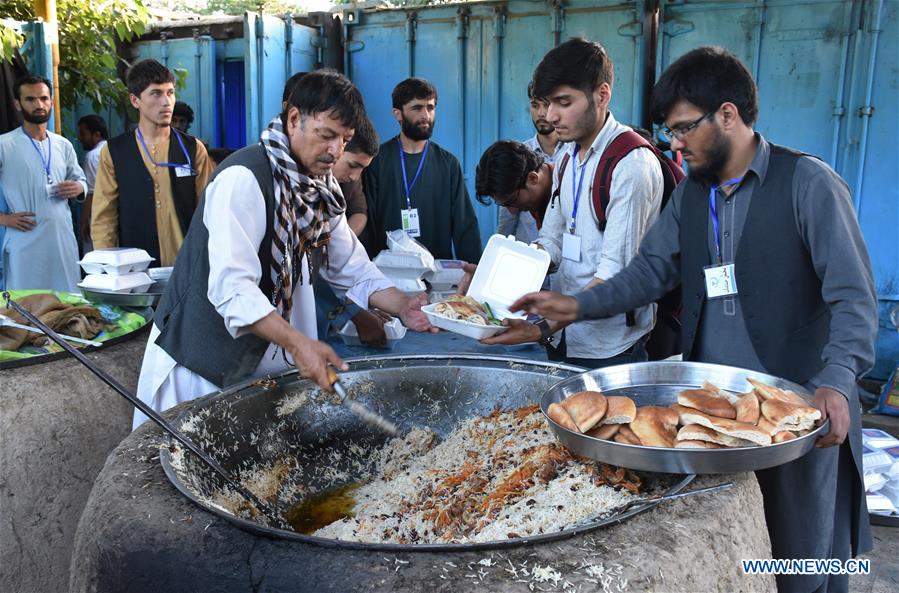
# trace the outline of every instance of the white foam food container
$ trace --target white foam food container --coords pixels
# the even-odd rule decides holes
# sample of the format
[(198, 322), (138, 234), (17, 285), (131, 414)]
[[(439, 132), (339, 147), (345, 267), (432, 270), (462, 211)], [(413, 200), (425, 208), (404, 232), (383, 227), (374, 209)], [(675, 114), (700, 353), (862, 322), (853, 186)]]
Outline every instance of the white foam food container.
[(417, 294), (426, 292), (427, 288), (423, 281), (419, 278), (397, 278), (390, 275), (386, 275), (388, 278), (400, 292), (409, 295)]
[(106, 248), (97, 249), (87, 253), (79, 263), (86, 274), (103, 274), (118, 275), (145, 271), (154, 259), (145, 250), (134, 248)]
[(418, 253), (389, 251), (384, 250), (375, 257), (373, 262), (385, 275), (392, 279), (396, 279), (400, 278), (420, 280), (429, 269), (424, 260), (424, 256)]
[[(398, 318), (391, 317), (390, 321), (385, 323), (384, 328), (387, 340), (387, 348), (392, 347), (394, 343), (404, 338), (406, 334), (407, 329)], [(350, 320), (337, 332), (346, 345), (355, 346), (363, 346), (358, 335), (358, 331), (353, 322)]]
[[(512, 236), (506, 237), (497, 234), (490, 238), (473, 278), (467, 294), (480, 303), (487, 303), (497, 319), (514, 318), (525, 318), (527, 314), (510, 312), (509, 308), (513, 302), (525, 294), (540, 290), (550, 264), (549, 253), (515, 240)], [(435, 303), (421, 307), (432, 325), (456, 333), (477, 339), (490, 337), (506, 331), (507, 327), (491, 325), (485, 326), (465, 321), (446, 318), (434, 312)]]
[(426, 273), (425, 278), (431, 286), (432, 290), (440, 292), (450, 291), (457, 287), (464, 275), (463, 267), (464, 262), (460, 260), (436, 260), (437, 270)]
[(132, 293), (143, 293), (147, 291), (153, 283), (150, 277), (144, 272), (136, 272), (132, 273), (116, 275), (102, 274), (89, 274), (78, 285), (79, 287), (97, 291), (121, 294)]

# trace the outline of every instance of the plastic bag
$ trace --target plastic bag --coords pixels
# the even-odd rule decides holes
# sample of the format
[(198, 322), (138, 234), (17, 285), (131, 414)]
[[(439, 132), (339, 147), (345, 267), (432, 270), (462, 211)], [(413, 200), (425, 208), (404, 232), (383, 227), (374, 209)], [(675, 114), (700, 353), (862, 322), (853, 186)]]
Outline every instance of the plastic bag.
[(899, 366), (893, 372), (882, 388), (877, 405), (870, 411), (873, 413), (899, 416)]

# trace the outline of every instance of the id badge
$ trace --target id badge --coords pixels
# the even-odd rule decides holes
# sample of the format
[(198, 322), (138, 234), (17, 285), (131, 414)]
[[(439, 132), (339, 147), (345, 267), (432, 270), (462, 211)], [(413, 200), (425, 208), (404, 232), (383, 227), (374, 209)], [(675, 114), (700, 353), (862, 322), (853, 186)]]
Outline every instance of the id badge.
[(566, 232), (562, 236), (562, 257), (574, 262), (581, 262), (581, 239), (579, 236)]
[(707, 298), (712, 299), (735, 295), (738, 293), (735, 278), (734, 263), (715, 266), (708, 266), (704, 268), (705, 280), (707, 294)]
[(194, 171), (191, 167), (185, 166), (176, 166), (175, 171), (176, 177), (189, 177), (195, 175)]
[(421, 236), (419, 218), (417, 208), (413, 208), (409, 209), (405, 209), (401, 210), (402, 224), (402, 229), (411, 237), (416, 238)]
[(58, 185), (52, 182), (48, 182), (45, 186), (48, 197), (53, 198), (58, 197), (59, 191)]

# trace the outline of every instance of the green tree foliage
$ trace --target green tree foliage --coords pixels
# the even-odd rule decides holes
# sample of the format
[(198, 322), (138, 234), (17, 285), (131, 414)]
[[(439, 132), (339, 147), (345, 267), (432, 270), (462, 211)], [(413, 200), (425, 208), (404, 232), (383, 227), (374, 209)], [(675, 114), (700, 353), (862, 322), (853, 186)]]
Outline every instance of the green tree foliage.
[[(242, 15), (246, 12), (259, 12), (260, 7), (265, 14), (283, 14), (289, 12), (296, 14), (305, 12), (301, 7), (299, 0), (210, 0), (206, 1), (190, 0), (181, 0), (173, 5), (178, 10), (204, 15), (218, 14), (235, 15)], [(150, 0), (149, 5), (161, 5), (159, 1)]]
[[(120, 60), (116, 52), (116, 40), (127, 42), (143, 33), (149, 16), (141, 0), (107, 0), (97, 3), (81, 0), (57, 0), (57, 16), (59, 24), (60, 61), (59, 68), (60, 102), (65, 107), (74, 107), (80, 97), (89, 99), (98, 112), (104, 105), (124, 106), (127, 96), (124, 85), (115, 72)], [(3, 0), (0, 4), (0, 17), (17, 21), (36, 21), (33, 0)], [(21, 38), (15, 36), (15, 31), (0, 22), (0, 58), (8, 59), (21, 42)]]

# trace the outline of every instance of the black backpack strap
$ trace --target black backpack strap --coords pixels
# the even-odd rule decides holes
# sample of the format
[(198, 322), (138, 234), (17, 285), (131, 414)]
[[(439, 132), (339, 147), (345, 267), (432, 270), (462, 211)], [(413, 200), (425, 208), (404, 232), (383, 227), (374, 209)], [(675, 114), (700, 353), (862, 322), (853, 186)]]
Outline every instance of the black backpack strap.
[(566, 152), (563, 156), (562, 160), (559, 165), (559, 172), (558, 176), (559, 182), (551, 196), (549, 207), (552, 208), (556, 200), (560, 195), (562, 183), (568, 162), (570, 158), (570, 154)]

